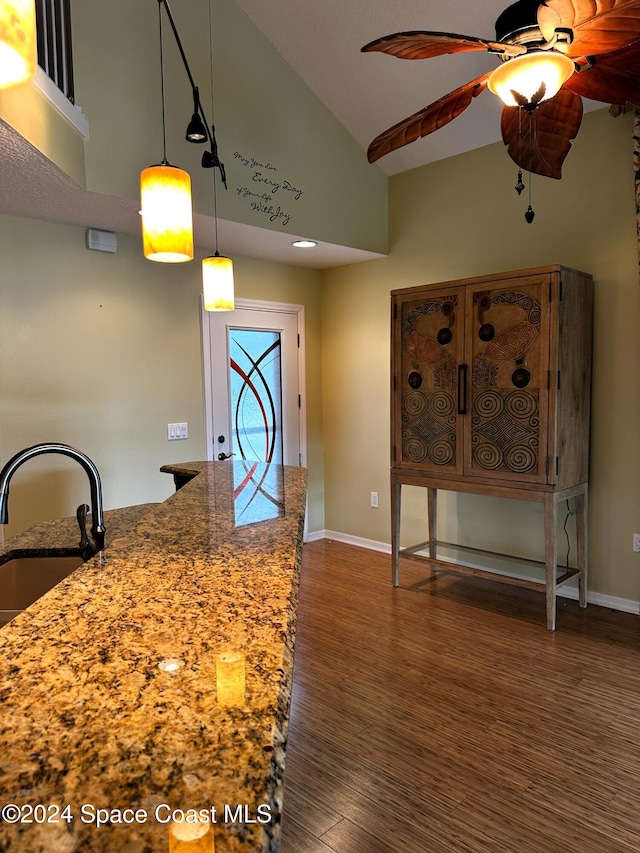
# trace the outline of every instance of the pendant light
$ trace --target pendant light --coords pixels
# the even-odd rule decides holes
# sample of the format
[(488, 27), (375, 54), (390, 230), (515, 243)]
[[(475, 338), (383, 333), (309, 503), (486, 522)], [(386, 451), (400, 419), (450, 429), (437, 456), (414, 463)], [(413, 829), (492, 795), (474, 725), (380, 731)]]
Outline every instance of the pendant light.
[(169, 164), (166, 155), (166, 129), (162, 21), (161, 2), (158, 6), (159, 19), (163, 147), (163, 159), (161, 163), (143, 170), (141, 174), (141, 212), (144, 256), (150, 260), (168, 263), (191, 261), (194, 255), (193, 238), (193, 223), (190, 176), (187, 172)]
[(34, 0), (0, 0), (0, 89), (5, 89), (28, 82), (35, 76), (37, 68), (36, 16)]
[(204, 258), (202, 262), (203, 291), (205, 311), (230, 311), (235, 309), (233, 263), (230, 258), (220, 255), (218, 248), (218, 227), (216, 173), (214, 169), (213, 177), (214, 226), (215, 232), (215, 255)]
[[(220, 255), (218, 248), (218, 224), (216, 172), (214, 167), (213, 172), (213, 189), (215, 244), (215, 255), (203, 259), (202, 266), (204, 305), (206, 311), (227, 311), (234, 310), (235, 305), (234, 296), (234, 284), (233, 263), (231, 259)], [(206, 163), (203, 156), (203, 166), (207, 167), (211, 166), (219, 168), (222, 180), (226, 188), (226, 178), (223, 164), (219, 160), (215, 138), (215, 127), (212, 123), (211, 129), (212, 135), (211, 163)], [(211, 109), (213, 118), (213, 57), (211, 0), (209, 1), (209, 16)]]
[(204, 303), (206, 311), (227, 311), (234, 310), (234, 286), (233, 263), (230, 258), (222, 256), (216, 251), (215, 255), (204, 258), (202, 263)]

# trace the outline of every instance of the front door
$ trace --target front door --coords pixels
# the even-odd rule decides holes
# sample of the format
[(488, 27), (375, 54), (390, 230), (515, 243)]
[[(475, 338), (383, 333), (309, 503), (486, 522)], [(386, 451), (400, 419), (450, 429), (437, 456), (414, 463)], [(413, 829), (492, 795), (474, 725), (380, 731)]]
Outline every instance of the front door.
[(203, 340), (205, 387), (207, 458), (242, 460), (301, 466), (305, 457), (302, 383), (303, 373), (303, 310), (301, 306), (256, 302), (237, 299), (235, 310), (230, 312), (203, 312)]

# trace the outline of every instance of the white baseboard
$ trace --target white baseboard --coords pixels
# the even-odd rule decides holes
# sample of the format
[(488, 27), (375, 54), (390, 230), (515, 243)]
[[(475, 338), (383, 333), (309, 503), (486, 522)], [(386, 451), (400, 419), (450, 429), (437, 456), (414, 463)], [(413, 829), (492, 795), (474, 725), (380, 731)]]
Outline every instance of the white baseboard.
[(313, 535), (315, 539), (329, 539), (376, 551), (391, 554), (391, 548), (390, 544), (368, 539), (330, 530), (322, 530)]
[(325, 535), (327, 531), (321, 530), (320, 531), (306, 532), (304, 542), (309, 542), (321, 540), (328, 537)]
[[(640, 602), (607, 595), (591, 591), (587, 591), (587, 603), (592, 604), (610, 609), (640, 615)], [(562, 587), (558, 589), (558, 597), (563, 597), (578, 600), (578, 590), (570, 587)]]
[[(330, 539), (340, 542), (384, 553), (391, 554), (390, 544), (325, 529), (309, 533), (306, 541), (317, 541), (323, 539)], [(614, 610), (640, 615), (640, 602), (607, 595), (588, 590), (587, 597), (588, 603)], [(558, 596), (578, 600), (578, 589), (567, 586), (558, 588)]]

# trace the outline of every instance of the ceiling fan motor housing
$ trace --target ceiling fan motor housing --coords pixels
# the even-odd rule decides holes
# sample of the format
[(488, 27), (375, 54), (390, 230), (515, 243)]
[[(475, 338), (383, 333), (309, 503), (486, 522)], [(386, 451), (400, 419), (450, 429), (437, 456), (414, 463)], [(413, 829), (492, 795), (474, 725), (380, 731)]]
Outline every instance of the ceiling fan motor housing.
[(539, 0), (520, 0), (503, 11), (496, 21), (496, 40), (503, 42), (515, 40), (521, 41), (520, 34), (524, 31), (538, 30), (537, 11), (540, 5)]
[[(537, 15), (541, 4), (536, 0), (519, 0), (504, 11), (498, 18), (495, 25), (497, 39), (499, 43), (522, 47), (528, 52), (553, 49), (565, 54), (567, 47), (573, 40), (573, 32), (570, 28), (562, 27), (557, 27), (551, 41), (546, 38), (540, 28)], [(502, 61), (507, 62), (514, 57), (512, 53), (506, 51), (499, 56)]]

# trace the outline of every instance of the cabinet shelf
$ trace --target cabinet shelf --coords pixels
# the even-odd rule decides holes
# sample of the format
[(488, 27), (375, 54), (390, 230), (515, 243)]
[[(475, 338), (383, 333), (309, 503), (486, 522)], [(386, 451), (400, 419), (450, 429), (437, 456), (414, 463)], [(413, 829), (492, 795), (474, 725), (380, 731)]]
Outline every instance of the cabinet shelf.
[[(441, 571), (468, 574), (500, 582), (537, 590), (544, 589), (546, 581), (546, 567), (544, 562), (446, 542), (430, 540), (413, 546), (400, 549), (398, 556), (430, 566)], [(579, 568), (556, 566), (556, 587), (581, 574)], [(424, 583), (418, 580), (417, 585)]]

